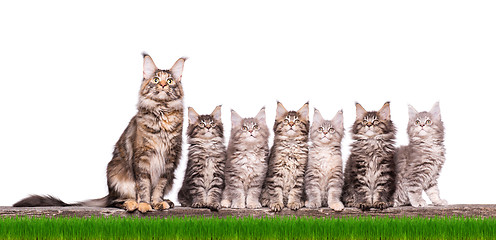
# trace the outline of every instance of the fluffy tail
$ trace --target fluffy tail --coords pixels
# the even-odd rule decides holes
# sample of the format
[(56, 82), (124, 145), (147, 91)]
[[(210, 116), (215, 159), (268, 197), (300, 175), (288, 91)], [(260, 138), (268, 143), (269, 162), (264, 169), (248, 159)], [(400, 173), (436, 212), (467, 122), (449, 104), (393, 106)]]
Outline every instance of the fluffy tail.
[(49, 195), (42, 196), (38, 195), (32, 195), (19, 201), (12, 206), (15, 207), (32, 207), (55, 206), (76, 206), (99, 207), (105, 207), (109, 205), (108, 203), (109, 197), (107, 196), (97, 199), (93, 199), (85, 201), (72, 204), (68, 204), (57, 198)]

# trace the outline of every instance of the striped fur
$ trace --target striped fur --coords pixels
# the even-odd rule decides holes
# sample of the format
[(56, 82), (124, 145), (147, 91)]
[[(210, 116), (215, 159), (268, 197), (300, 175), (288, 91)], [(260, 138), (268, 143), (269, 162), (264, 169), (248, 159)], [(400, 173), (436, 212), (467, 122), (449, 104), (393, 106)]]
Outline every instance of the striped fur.
[(392, 198), (395, 188), (395, 169), (394, 160), (395, 146), (394, 148), (396, 130), (390, 118), (390, 114), (389, 101), (377, 112), (367, 112), (360, 104), (356, 103), (357, 111), (357, 117), (352, 130), (352, 135), (353, 141), (351, 145), (351, 152), (345, 168), (345, 176), (342, 199), (345, 206), (356, 207), (365, 210), (372, 208), (383, 209), (392, 206)]
[[(107, 166), (107, 183), (109, 191), (109, 195), (103, 198), (82, 202), (75, 205), (104, 207), (111, 206), (123, 208), (130, 212), (137, 209), (142, 212), (147, 212), (153, 208), (159, 210), (168, 209), (174, 204), (169, 200), (164, 200), (163, 196), (171, 190), (174, 177), (174, 171), (178, 164), (181, 154), (183, 114), (183, 91), (181, 81), (183, 66), (185, 59), (180, 57), (170, 70), (159, 70), (149, 55), (143, 53), (144, 61), (143, 80), (141, 85), (138, 106), (138, 112), (131, 120), (115, 146), (112, 159)], [(32, 196), (19, 202), (35, 203), (41, 196)], [(46, 198), (54, 205), (60, 205), (64, 202)]]
[(344, 206), (340, 199), (342, 191), (343, 181), (341, 147), (341, 142), (344, 135), (343, 118), (343, 113), (341, 109), (332, 120), (324, 120), (319, 111), (315, 108), (313, 122), (310, 131), (310, 136), (311, 144), (309, 150), (308, 164), (305, 174), (305, 191), (307, 199), (305, 205), (307, 208), (318, 208), (322, 206), (327, 206), (334, 210), (339, 211), (343, 210)]
[(421, 197), (424, 190), (434, 205), (447, 205), (447, 201), (440, 198), (437, 180), (445, 160), (444, 133), (444, 128), (440, 113), (439, 103), (436, 103), (430, 112), (418, 112), (411, 106), (409, 106), (409, 121), (407, 130), (410, 140), (409, 145), (400, 147), (397, 154), (396, 160), (397, 174), (398, 172), (397, 186), (394, 198), (394, 206), (411, 205), (418, 208), (427, 205), (426, 201)]
[(268, 170), (261, 197), (261, 202), (262, 206), (268, 206), (273, 211), (277, 212), (282, 210), (285, 206), (293, 210), (297, 210), (303, 206), (304, 178), (305, 169), (308, 158), (308, 148), (309, 116), (308, 102), (299, 111), (287, 111), (282, 104), (278, 102), (275, 124), (274, 125), (274, 143), (270, 152)]
[(182, 206), (198, 208), (208, 208), (215, 211), (220, 208), (220, 201), (222, 190), (224, 187), (224, 173), (226, 154), (226, 149), (224, 142), (223, 125), (221, 119), (221, 106), (217, 106), (213, 112), (209, 115), (198, 115), (193, 108), (190, 107), (188, 112), (189, 122), (187, 133), (189, 147), (188, 148), (188, 161), (183, 183), (178, 195), (178, 199)]
[(223, 193), (223, 198), (221, 203), (222, 207), (239, 208), (260, 208), (261, 206), (259, 199), (267, 170), (269, 149), (268, 145), (269, 131), (266, 123), (265, 108), (262, 108), (258, 114), (253, 118), (243, 118), (237, 114), (234, 110), (231, 111), (232, 121), (231, 135), (227, 151), (226, 174), (226, 186)]

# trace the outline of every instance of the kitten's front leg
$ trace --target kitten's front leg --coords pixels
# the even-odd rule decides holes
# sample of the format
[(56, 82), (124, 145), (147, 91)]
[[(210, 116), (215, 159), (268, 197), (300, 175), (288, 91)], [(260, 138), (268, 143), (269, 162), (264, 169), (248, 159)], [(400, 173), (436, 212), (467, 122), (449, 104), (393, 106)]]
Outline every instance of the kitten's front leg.
[(206, 207), (213, 211), (216, 211), (220, 209), (221, 205), (220, 205), (222, 190), (224, 186), (224, 180), (219, 176), (215, 176), (213, 180), (210, 184), (210, 188), (207, 193), (207, 198)]
[(430, 188), (426, 189), (426, 193), (433, 204), (437, 206), (443, 206), (448, 205), (448, 202), (445, 200), (440, 198), (440, 196), (438, 186), (436, 183), (434, 186), (433, 184)]
[(157, 210), (165, 210), (174, 207), (174, 205), (171, 201), (167, 199), (163, 200), (163, 196), (167, 193), (169, 192), (172, 187), (172, 183), (174, 176), (170, 169), (169, 170), (162, 174), (157, 184), (153, 190), (151, 199), (152, 203), (152, 207)]
[(144, 154), (136, 159), (134, 163), (134, 171), (135, 171), (138, 194), (138, 210), (143, 213), (150, 211), (152, 208), (150, 204), (150, 200), (151, 184), (149, 168), (150, 168), (150, 163), (149, 165), (150, 158)]
[(341, 211), (344, 209), (344, 205), (343, 204), (340, 200), (340, 198), (342, 190), (341, 188), (330, 188), (328, 192), (328, 207), (336, 211)]
[(409, 188), (408, 191), (408, 197), (410, 202), (413, 207), (423, 207), (427, 205), (427, 203), (422, 197), (422, 189), (419, 187), (415, 187), (417, 188)]
[(305, 206), (308, 208), (318, 208), (322, 206), (322, 202), (321, 195), (320, 187), (317, 182), (317, 180), (313, 181), (307, 181), (306, 192), (307, 197), (307, 201), (305, 202)]
[(287, 207), (291, 209), (296, 211), (297, 210), (304, 206), (303, 200), (302, 199), (303, 191), (303, 187), (302, 185), (298, 185), (294, 187), (293, 187), (290, 192), (288, 196), (288, 202)]
[(261, 204), (259, 200), (261, 192), (261, 186), (253, 186), (255, 187), (251, 187), (247, 190), (246, 199), (246, 207), (251, 209), (260, 208), (261, 208)]

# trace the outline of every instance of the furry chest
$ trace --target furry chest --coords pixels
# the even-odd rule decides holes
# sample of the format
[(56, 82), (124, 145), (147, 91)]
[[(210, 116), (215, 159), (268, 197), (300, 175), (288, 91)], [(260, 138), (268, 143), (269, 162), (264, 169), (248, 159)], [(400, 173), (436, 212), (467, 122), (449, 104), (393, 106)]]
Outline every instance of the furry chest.
[(152, 186), (156, 186), (160, 178), (165, 171), (167, 163), (166, 161), (167, 153), (168, 153), (170, 148), (169, 144), (165, 141), (160, 140), (155, 142), (155, 151), (150, 160), (150, 174), (151, 182)]

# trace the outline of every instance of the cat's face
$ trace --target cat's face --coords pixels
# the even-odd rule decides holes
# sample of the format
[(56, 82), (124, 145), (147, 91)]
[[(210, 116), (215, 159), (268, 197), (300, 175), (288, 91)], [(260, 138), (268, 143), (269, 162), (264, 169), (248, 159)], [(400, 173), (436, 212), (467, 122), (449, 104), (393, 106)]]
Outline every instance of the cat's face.
[(236, 139), (242, 139), (246, 142), (253, 143), (258, 142), (262, 142), (267, 139), (269, 135), (269, 131), (266, 123), (265, 108), (264, 106), (254, 118), (243, 118), (233, 110), (231, 110), (232, 128), (231, 132)]
[(172, 66), (170, 70), (162, 70), (157, 68), (150, 56), (145, 54), (144, 57), (144, 61), (143, 80), (141, 88), (141, 96), (145, 97), (145, 98), (160, 102), (166, 102), (175, 100), (183, 97), (183, 91), (181, 81), (183, 67), (185, 59), (181, 58)]
[(333, 142), (338, 142), (340, 143), (344, 134), (343, 118), (343, 114), (342, 110), (338, 111), (338, 112), (332, 120), (324, 120), (322, 116), (316, 108), (314, 111), (314, 116), (313, 121), (310, 132), (310, 137), (313, 143), (317, 143), (326, 144)]
[(189, 107), (188, 110), (188, 120), (189, 118), (188, 135), (189, 137), (194, 138), (211, 139), (215, 137), (223, 137), (223, 127), (221, 119), (221, 106), (217, 106), (213, 112), (209, 115), (199, 115), (193, 108)]
[(276, 113), (276, 118), (274, 128), (274, 132), (278, 135), (292, 136), (296, 136), (307, 135), (309, 130), (309, 110), (308, 103), (304, 104), (298, 111), (287, 111), (282, 104), (283, 103), (278, 102)]
[(390, 119), (390, 111), (389, 102), (386, 102), (382, 108), (378, 111), (373, 111), (367, 112), (360, 104), (356, 103), (356, 107), (357, 115), (356, 120), (353, 126), (353, 133), (368, 138), (373, 138), (385, 134), (387, 134), (394, 131), (394, 127)]
[(426, 137), (443, 131), (443, 124), (441, 118), (439, 104), (437, 102), (429, 112), (424, 111), (422, 112), (417, 112), (413, 107), (409, 105), (409, 115), (408, 132), (410, 136)]

